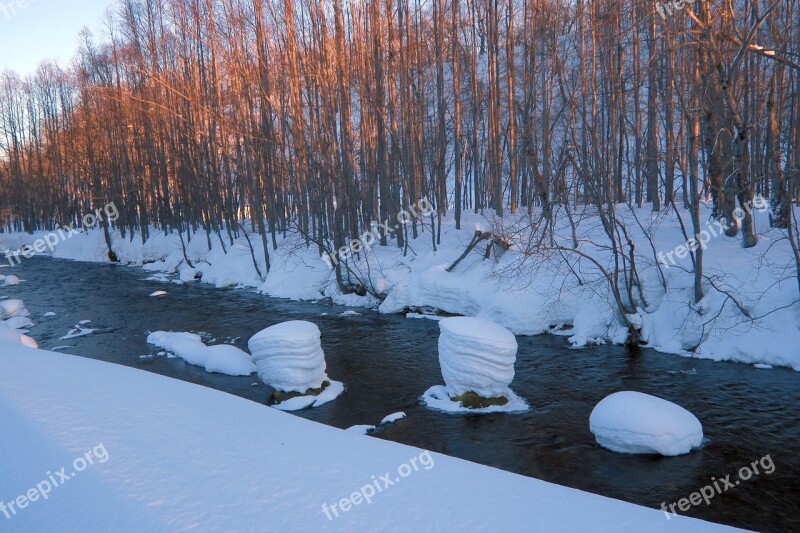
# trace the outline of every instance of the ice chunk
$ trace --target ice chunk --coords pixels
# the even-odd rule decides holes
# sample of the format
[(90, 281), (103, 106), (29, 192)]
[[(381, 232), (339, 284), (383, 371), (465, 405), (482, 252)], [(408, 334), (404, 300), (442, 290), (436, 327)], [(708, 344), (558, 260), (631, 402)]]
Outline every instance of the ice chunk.
[(327, 380), (325, 359), (320, 340), (321, 334), (319, 328), (314, 323), (303, 321), (288, 321), (265, 329), (253, 336), (248, 342), (260, 379), (266, 384), (283, 392), (303, 392), (320, 387)]
[(612, 394), (599, 402), (590, 415), (590, 429), (601, 446), (615, 452), (634, 454), (658, 454), (666, 456), (673, 456), (685, 454), (701, 445), (703, 437), (702, 425), (694, 415), (682, 407), (661, 398), (637, 392), (625, 391)]
[(405, 418), (407, 416), (405, 412), (396, 412), (385, 417), (380, 423), (380, 425), (390, 424)]
[(495, 323), (477, 318), (458, 317), (444, 319), (439, 322), (441, 332), (438, 344), (441, 369), (449, 395), (455, 397), (470, 391), (487, 398), (505, 396), (509, 391), (508, 387), (513, 380), (515, 373), (514, 367), (518, 345), (514, 336), (509, 330)]

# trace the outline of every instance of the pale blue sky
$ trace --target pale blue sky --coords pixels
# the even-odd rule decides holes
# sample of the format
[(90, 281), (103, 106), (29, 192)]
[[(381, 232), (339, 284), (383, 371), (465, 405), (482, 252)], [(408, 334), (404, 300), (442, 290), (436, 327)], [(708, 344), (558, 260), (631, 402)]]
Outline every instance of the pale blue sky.
[(39, 62), (45, 59), (57, 59), (62, 66), (68, 64), (78, 47), (78, 35), (83, 27), (89, 27), (95, 35), (96, 39), (100, 37), (103, 16), (107, 8), (116, 4), (116, 0), (0, 0), (0, 71), (10, 68), (17, 71), (23, 76), (35, 72)]

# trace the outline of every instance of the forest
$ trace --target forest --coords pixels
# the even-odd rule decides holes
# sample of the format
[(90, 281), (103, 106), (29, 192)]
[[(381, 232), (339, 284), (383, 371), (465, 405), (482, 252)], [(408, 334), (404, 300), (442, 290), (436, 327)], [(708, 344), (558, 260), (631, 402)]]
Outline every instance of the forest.
[(267, 271), (280, 236), (295, 231), (323, 253), (338, 248), (369, 227), (424, 199), (434, 206), (433, 214), (381, 239), (381, 244), (405, 247), (423, 222), (432, 229), (436, 246), (442, 217), (453, 216), (458, 226), (465, 211), (488, 212), (499, 218), (520, 214), (546, 223), (557, 209), (584, 206), (597, 210), (611, 235), (615, 205), (623, 204), (689, 212), (696, 235), (700, 227), (699, 204), (711, 201), (714, 218), (730, 221), (725, 232), (750, 247), (757, 243), (749, 208), (738, 218), (734, 210), (750, 206), (756, 193), (770, 199), (772, 226), (785, 229), (800, 264), (792, 204), (800, 201), (800, 1), (722, 0), (686, 2), (684, 8), (639, 0), (366, 0), (274, 1), (252, 0), (123, 0), (107, 13), (102, 36), (83, 32), (79, 52), (68, 66), (45, 62), (28, 78), (6, 70), (0, 80), (0, 216), (7, 231), (33, 231), (67, 223), (113, 200), (121, 211), (115, 227), (126, 237), (146, 239), (153, 230), (191, 235), (199, 229), (231, 244), (248, 223), (260, 237)]

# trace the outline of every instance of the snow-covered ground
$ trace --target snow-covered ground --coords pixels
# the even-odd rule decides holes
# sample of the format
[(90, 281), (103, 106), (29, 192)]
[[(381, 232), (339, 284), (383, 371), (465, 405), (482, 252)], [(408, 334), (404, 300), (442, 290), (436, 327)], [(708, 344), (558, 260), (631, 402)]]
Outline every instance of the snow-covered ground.
[[(598, 342), (622, 342), (626, 335), (608, 288), (589, 262), (566, 261), (561, 255), (548, 262), (535, 257), (522, 265), (520, 250), (525, 248), (524, 218), (506, 217), (505, 226), (519, 231), (510, 234), (514, 246), (498, 261), (481, 259), (486, 246), (480, 246), (451, 273), (444, 271), (468, 245), (477, 226), (488, 231), (494, 222), (467, 212), (460, 231), (455, 229), (452, 217), (444, 218), (441, 244), (434, 252), (429, 230), (413, 241), (406, 257), (395, 247), (375, 246), (351, 266), (377, 292), (387, 295), (381, 303), (368, 296), (340, 295), (329, 263), (319, 258), (315, 245), (307, 249), (295, 235), (279, 241), (278, 250), (270, 250), (272, 269), (264, 279), (259, 278), (245, 237), (223, 248), (217, 235), (211, 235), (212, 250), (204, 233), (197, 233), (187, 244), (187, 254), (195, 267), (187, 267), (177, 234), (167, 236), (154, 230), (146, 244), (138, 237), (122, 239), (117, 232), (113, 237), (114, 252), (124, 263), (137, 264), (169, 281), (162, 273), (175, 273), (179, 283), (199, 278), (218, 287), (238, 286), (255, 288), (274, 297), (314, 300), (329, 296), (338, 304), (377, 307), (386, 314), (410, 309), (436, 309), (452, 314), (488, 318), (517, 334), (530, 335), (553, 331), (568, 335), (576, 347)], [(790, 367), (800, 371), (800, 306), (790, 246), (783, 231), (769, 229), (767, 212), (754, 212), (760, 244), (745, 251), (738, 239), (715, 234), (708, 242), (705, 257), (706, 297), (693, 311), (693, 280), (690, 257), (679, 258), (673, 253), (685, 240), (674, 212), (651, 213), (648, 206), (632, 211), (623, 206), (619, 212), (636, 246), (642, 293), (648, 305), (629, 319), (641, 325), (642, 339), (658, 351), (693, 357)], [(57, 244), (54, 257), (107, 263), (107, 249), (99, 229)], [(611, 262), (600, 225), (590, 214), (574, 213), (578, 226), (576, 232), (582, 250), (607, 265)], [(46, 233), (31, 234), (0, 234), (0, 250), (29, 244)], [(562, 220), (555, 232), (566, 243), (571, 242), (572, 233)], [(266, 271), (259, 239), (251, 239), (262, 272)], [(656, 268), (659, 253), (669, 267)], [(687, 211), (682, 211), (683, 223), (690, 228)], [(706, 206), (703, 215), (705, 221), (711, 212)], [(582, 276), (584, 283), (576, 282), (576, 272)], [(754, 320), (742, 314), (738, 303)], [(645, 234), (652, 235), (652, 248)]]
[(339, 531), (393, 530), (416, 531), (724, 531), (726, 527), (683, 517), (666, 518), (663, 512), (571, 489), (414, 448), (320, 425), (225, 393), (122, 366), (79, 357), (36, 350), (0, 341), (0, 502), (0, 530), (12, 532), (69, 531)]

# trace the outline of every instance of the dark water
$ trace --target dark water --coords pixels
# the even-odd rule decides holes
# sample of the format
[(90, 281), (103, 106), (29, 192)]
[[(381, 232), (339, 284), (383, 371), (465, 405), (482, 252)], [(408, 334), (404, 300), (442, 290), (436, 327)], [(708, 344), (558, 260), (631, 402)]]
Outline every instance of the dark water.
[[(748, 365), (688, 359), (646, 351), (632, 358), (624, 347), (604, 346), (572, 350), (565, 339), (553, 336), (519, 337), (517, 376), (511, 387), (534, 407), (525, 415), (446, 415), (428, 410), (419, 404), (419, 396), (430, 386), (442, 383), (437, 356), (438, 324), (432, 320), (380, 315), (363, 309), (358, 316), (339, 316), (348, 309), (325, 303), (301, 303), (267, 298), (245, 290), (220, 290), (200, 284), (181, 286), (150, 281), (141, 269), (35, 258), (12, 270), (26, 281), (17, 287), (0, 288), (0, 295), (23, 298), (37, 325), (30, 332), (44, 349), (72, 346), (62, 351), (135, 367), (228, 392), (264, 404), (271, 391), (255, 377), (227, 377), (166, 357), (140, 358), (161, 351), (145, 343), (146, 332), (158, 330), (206, 332), (218, 342), (229, 341), (246, 350), (247, 339), (261, 329), (283, 321), (301, 319), (313, 321), (322, 329), (329, 377), (346, 383), (346, 394), (324, 407), (295, 413), (305, 418), (341, 428), (357, 424), (376, 424), (387, 414), (404, 410), (409, 418), (382, 428), (374, 437), (417, 446), (513, 472), (655, 508), (688, 496), (710, 482), (712, 476), (737, 478), (738, 469), (769, 454), (776, 468), (771, 475), (763, 473), (683, 514), (761, 531), (800, 531), (800, 421), (800, 373), (785, 369), (757, 370)], [(628, 456), (605, 451), (596, 444), (588, 426), (589, 412), (604, 396), (620, 390), (636, 390), (674, 401), (695, 413), (702, 422), (708, 443), (703, 449), (682, 457)], [(89, 319), (97, 333), (66, 341), (58, 340), (78, 321)], [(163, 298), (148, 297), (156, 289), (170, 292)], [(48, 310), (57, 312), (56, 318), (41, 318)]]

